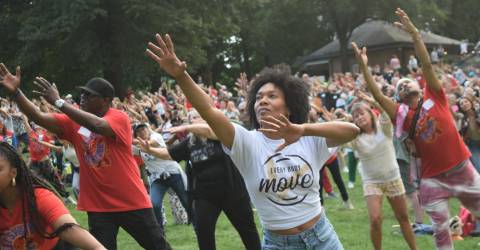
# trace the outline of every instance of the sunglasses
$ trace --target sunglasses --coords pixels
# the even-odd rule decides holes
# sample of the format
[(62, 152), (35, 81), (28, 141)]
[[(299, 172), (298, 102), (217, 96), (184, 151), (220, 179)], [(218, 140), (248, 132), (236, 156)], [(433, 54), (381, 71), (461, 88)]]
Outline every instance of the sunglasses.
[(86, 98), (95, 97), (99, 97), (99, 96), (90, 92), (86, 91), (83, 91), (82, 90), (81, 95)]

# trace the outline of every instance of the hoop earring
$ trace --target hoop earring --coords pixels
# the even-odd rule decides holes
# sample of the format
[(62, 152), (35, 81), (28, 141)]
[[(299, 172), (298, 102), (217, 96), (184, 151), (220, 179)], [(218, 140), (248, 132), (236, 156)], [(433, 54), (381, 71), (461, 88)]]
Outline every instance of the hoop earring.
[(16, 186), (16, 179), (14, 178), (13, 177), (11, 185), (14, 187)]

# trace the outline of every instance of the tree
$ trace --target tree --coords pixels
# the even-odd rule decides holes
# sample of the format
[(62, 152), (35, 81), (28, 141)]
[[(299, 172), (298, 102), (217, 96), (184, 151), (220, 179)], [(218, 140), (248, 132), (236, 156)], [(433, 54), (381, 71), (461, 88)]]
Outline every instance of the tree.
[(327, 22), (333, 27), (340, 45), (340, 52), (342, 60), (342, 71), (348, 71), (347, 51), (349, 40), (354, 29), (361, 24), (364, 23), (367, 18), (373, 16), (373, 8), (369, 7), (376, 1), (368, 0), (363, 1), (345, 0), (325, 0), (321, 2), (322, 6), (322, 15), (326, 17)]
[(333, 36), (333, 31), (330, 26), (324, 24), (323, 16), (321, 16), (321, 6), (318, 0), (280, 0), (276, 1), (271, 1), (266, 7), (269, 11), (264, 20), (263, 27), (263, 31), (265, 35), (265, 39), (263, 51), (266, 65), (270, 65), (284, 63), (293, 63), (296, 58), (311, 52), (317, 49), (331, 40)]
[[(8, 38), (2, 38), (2, 44), (13, 44), (12, 53), (6, 55), (8, 60), (22, 65), (25, 72), (33, 72), (25, 81), (29, 82), (34, 74), (40, 74), (58, 83), (61, 91), (71, 91), (77, 85), (82, 85), (93, 76), (103, 76), (112, 82), (120, 96), (124, 96), (127, 85), (143, 86), (158, 82), (160, 72), (158, 68), (145, 59), (144, 53), (147, 42), (153, 39), (156, 32), (170, 33), (176, 41), (180, 57), (189, 62), (189, 68), (194, 72), (207, 62), (204, 46), (208, 40), (202, 35), (203, 29), (196, 12), (190, 11), (191, 6), (198, 2), (193, 0), (173, 1), (120, 0), (78, 0), (66, 1), (44, 0), (30, 2), (26, 5), (19, 5), (12, 0), (3, 7), (2, 19), (9, 19), (9, 25), (3, 28), (10, 30)], [(15, 13), (19, 17), (12, 18), (3, 13)], [(18, 36), (18, 41), (8, 42)]]
[(459, 39), (468, 39), (469, 41), (474, 43), (480, 40), (480, 21), (478, 17), (478, 12), (480, 9), (480, 1), (476, 0), (472, 0), (456, 1), (452, 0), (449, 4), (449, 12), (448, 12), (445, 24), (441, 29), (448, 35), (454, 38)]
[(118, 95), (123, 96), (128, 86), (156, 89), (165, 75), (157, 66), (145, 59), (144, 52), (147, 42), (153, 40), (155, 33), (169, 33), (173, 37), (180, 58), (188, 62), (188, 70), (195, 76), (202, 76), (210, 85), (219, 80), (232, 84), (239, 72), (246, 72), (251, 76), (266, 66), (282, 63), (292, 63), (297, 57), (310, 53), (332, 40), (335, 33), (340, 42), (344, 65), (348, 47), (348, 42), (354, 28), (361, 24), (368, 18), (378, 18), (393, 21), (395, 7), (405, 8), (419, 26), (434, 31), (444, 31), (458, 38), (467, 37), (473, 42), (480, 34), (474, 12), (480, 4), (473, 0), (460, 1), (444, 0), (222, 0), (199, 1), (195, 0), (73, 0), (67, 1), (45, 0), (4, 0), (0, 6), (0, 59), (11, 66), (21, 65), (24, 73), (24, 87), (30, 87), (32, 78), (38, 74), (57, 83), (62, 93), (74, 90), (75, 86), (82, 85), (90, 78), (96, 76), (105, 77), (115, 85)]

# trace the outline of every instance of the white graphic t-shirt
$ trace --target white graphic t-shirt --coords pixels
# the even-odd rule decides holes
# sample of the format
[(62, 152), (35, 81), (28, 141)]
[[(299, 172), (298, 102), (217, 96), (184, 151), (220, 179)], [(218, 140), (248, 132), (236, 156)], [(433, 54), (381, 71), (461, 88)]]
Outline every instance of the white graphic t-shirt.
[[(141, 152), (138, 147), (134, 146), (132, 151), (134, 155), (140, 155), (146, 166), (151, 175), (150, 174), (149, 178), (152, 182), (160, 178), (161, 178), (162, 174), (166, 173), (173, 174), (181, 174), (180, 165), (176, 161), (170, 160), (164, 160), (144, 152)], [(161, 134), (151, 131), (150, 139), (156, 142), (160, 148), (165, 148), (167, 147)]]
[(245, 181), (250, 197), (258, 212), (263, 227), (269, 230), (280, 230), (293, 228), (307, 222), (321, 213), (321, 207), (319, 195), (319, 171), (330, 155), (325, 138), (309, 136), (301, 137), (299, 141), (288, 146), (278, 153), (274, 151), (284, 140), (271, 140), (258, 131), (249, 131), (239, 125), (233, 124), (235, 128), (234, 141), (231, 150), (224, 148), (239, 170)]

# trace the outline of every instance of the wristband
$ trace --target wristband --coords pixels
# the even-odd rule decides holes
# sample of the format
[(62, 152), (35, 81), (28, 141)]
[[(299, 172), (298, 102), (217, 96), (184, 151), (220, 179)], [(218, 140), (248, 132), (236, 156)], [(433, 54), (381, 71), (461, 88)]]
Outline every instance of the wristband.
[(65, 102), (65, 100), (61, 99), (59, 99), (55, 101), (54, 104), (58, 109), (60, 109), (64, 106)]
[(21, 91), (18, 87), (16, 91), (16, 92), (11, 96), (13, 100), (14, 99), (17, 97), (18, 97), (18, 96), (21, 92)]

